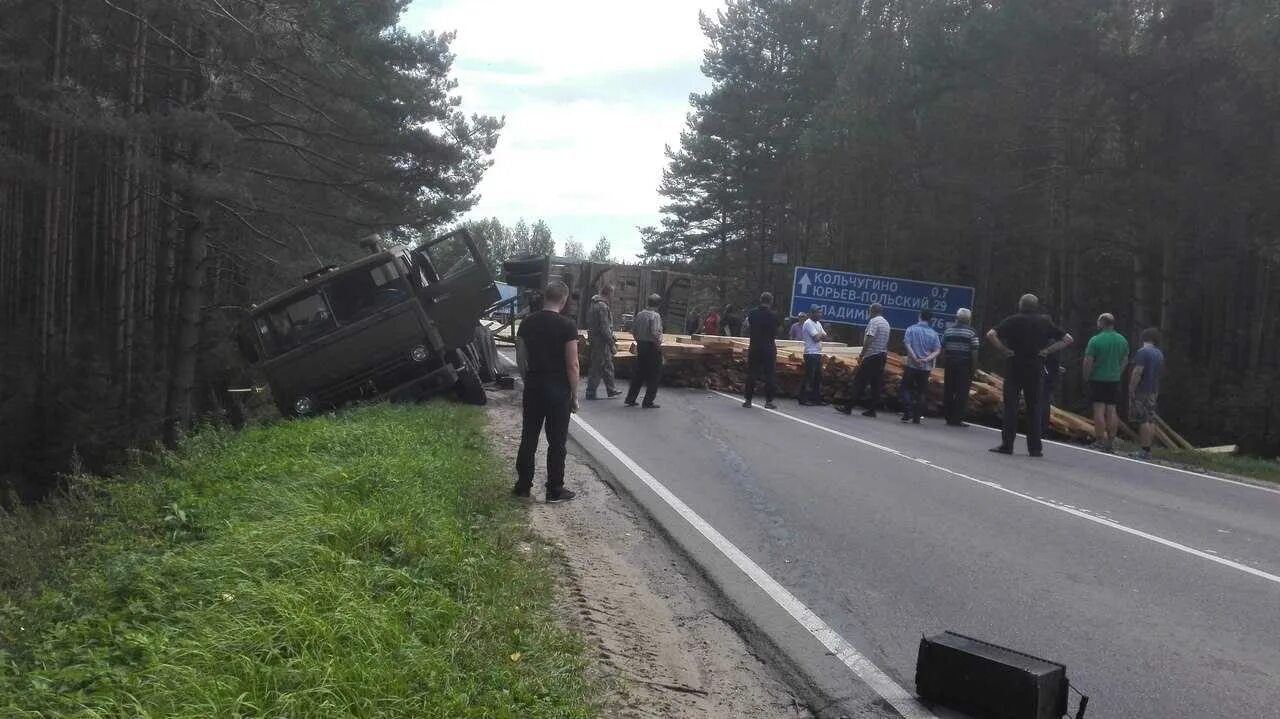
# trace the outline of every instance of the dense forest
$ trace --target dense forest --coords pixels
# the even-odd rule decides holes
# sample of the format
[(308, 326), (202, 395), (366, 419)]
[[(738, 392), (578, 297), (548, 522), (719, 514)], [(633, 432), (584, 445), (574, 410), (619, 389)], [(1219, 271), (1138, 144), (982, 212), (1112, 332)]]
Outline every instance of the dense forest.
[[(702, 67), (713, 87), (695, 97), (679, 147), (670, 149), (661, 191), (667, 199), (661, 226), (644, 229), (646, 253), (655, 260), (688, 263), (696, 270), (719, 273), (744, 296), (726, 298), (740, 304), (759, 287), (786, 281), (769, 273), (772, 252), (788, 252), (792, 262), (971, 285), (978, 289), (977, 323), (987, 327), (1014, 310), (1020, 293), (1037, 292), (1053, 315), (1083, 341), (1099, 312), (1112, 311), (1134, 343), (1142, 327), (1160, 326), (1170, 364), (1161, 404), (1172, 423), (1199, 443), (1231, 443), (1273, 456), (1280, 452), (1280, 14), (1274, 0), (729, 0), (726, 10), (702, 21), (711, 44)], [(1070, 361), (1065, 401), (1080, 404), (1078, 363)]]
[(299, 280), (304, 271), (360, 255), (363, 238), (408, 239), (445, 228), (474, 203), (474, 190), (489, 164), (502, 122), (462, 113), (451, 76), (450, 34), (409, 34), (397, 25), (405, 0), (0, 0), (0, 408), (0, 494), (7, 486), (27, 490), (76, 465), (101, 471), (120, 459), (122, 448), (177, 441), (194, 420), (224, 413), (223, 391), (242, 371), (227, 342), (239, 308)]
[(496, 274), (500, 274), (501, 263), (515, 257), (549, 255), (558, 255), (572, 259), (600, 262), (612, 261), (611, 244), (606, 236), (601, 236), (589, 252), (583, 243), (572, 237), (564, 239), (557, 253), (557, 242), (548, 224), (542, 219), (531, 225), (521, 218), (512, 226), (505, 225), (496, 216), (487, 219), (471, 220), (461, 223), (461, 227), (467, 229), (491, 264)]

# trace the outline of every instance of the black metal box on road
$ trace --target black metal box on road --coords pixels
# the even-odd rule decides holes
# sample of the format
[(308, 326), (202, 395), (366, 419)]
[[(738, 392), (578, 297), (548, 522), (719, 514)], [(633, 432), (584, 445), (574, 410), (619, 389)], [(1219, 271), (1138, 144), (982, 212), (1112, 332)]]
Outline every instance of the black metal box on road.
[(1067, 683), (1065, 666), (983, 641), (951, 632), (921, 638), (916, 671), (917, 692), (925, 699), (966, 713), (978, 719), (1061, 719), (1067, 712)]

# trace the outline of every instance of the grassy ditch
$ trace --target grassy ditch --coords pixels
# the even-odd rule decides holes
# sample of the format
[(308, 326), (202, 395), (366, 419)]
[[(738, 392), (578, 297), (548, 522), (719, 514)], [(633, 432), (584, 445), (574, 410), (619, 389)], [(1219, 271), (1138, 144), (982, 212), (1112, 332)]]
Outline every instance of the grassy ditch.
[(79, 543), (58, 560), (44, 587), (34, 595), (0, 594), (0, 715), (7, 717), (534, 717), (593, 716), (584, 679), (582, 648), (551, 621), (551, 582), (545, 567), (520, 548), (527, 537), (521, 510), (506, 496), (505, 474), (485, 445), (483, 415), (471, 408), (435, 403), (424, 407), (371, 406), (331, 418), (277, 424), (234, 434), (214, 430), (198, 434), (180, 452), (139, 468), (129, 477), (94, 489), (91, 530), (65, 532)]
[(1214, 472), (1276, 483), (1280, 483), (1280, 461), (1230, 454), (1218, 454), (1196, 451), (1154, 449), (1153, 453), (1156, 459), (1187, 468)]

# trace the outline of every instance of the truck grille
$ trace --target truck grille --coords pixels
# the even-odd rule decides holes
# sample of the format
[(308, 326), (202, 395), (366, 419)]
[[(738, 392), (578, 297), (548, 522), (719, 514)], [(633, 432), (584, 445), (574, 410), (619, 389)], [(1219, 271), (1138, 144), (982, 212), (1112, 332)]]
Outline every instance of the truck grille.
[(345, 378), (341, 381), (319, 389), (317, 393), (319, 401), (326, 404), (334, 404), (367, 397), (373, 398), (411, 380), (421, 376), (439, 365), (439, 360), (434, 357), (422, 364), (413, 363), (406, 350), (385, 357), (369, 367), (366, 371)]

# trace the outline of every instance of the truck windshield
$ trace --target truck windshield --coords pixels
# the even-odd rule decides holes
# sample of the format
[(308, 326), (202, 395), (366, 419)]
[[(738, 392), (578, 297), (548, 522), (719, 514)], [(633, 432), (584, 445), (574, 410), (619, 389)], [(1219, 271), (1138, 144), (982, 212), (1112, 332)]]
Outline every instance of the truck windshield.
[(455, 234), (429, 245), (425, 249), (432, 266), (437, 270), (440, 282), (461, 274), (475, 265), (476, 261), (464, 237), (459, 234)]
[(294, 299), (288, 304), (258, 316), (253, 323), (268, 357), (279, 355), (320, 337), (344, 325), (353, 323), (413, 296), (393, 261), (381, 264), (352, 271), (335, 278), (313, 292)]
[(399, 303), (409, 298), (411, 294), (394, 263), (388, 262), (380, 265), (347, 273), (326, 285), (325, 291), (339, 323), (346, 324), (358, 321), (385, 308)]
[(282, 353), (329, 332), (337, 326), (324, 296), (318, 291), (296, 299), (284, 306), (258, 317), (255, 321), (255, 327), (267, 355), (272, 356)]

